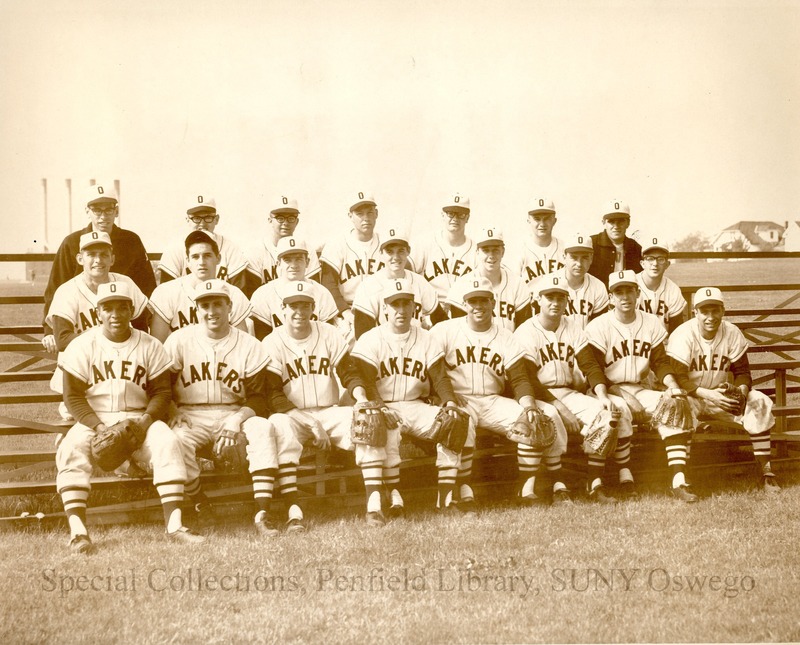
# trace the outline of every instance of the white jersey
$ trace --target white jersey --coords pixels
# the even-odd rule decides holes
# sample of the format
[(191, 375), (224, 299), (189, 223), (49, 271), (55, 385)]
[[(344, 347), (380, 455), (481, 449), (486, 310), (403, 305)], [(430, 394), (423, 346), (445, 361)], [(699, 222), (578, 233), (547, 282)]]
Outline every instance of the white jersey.
[(637, 310), (635, 320), (631, 323), (624, 323), (617, 320), (612, 310), (591, 321), (585, 330), (589, 343), (604, 353), (605, 361), (602, 365), (607, 379), (612, 383), (638, 383), (646, 377), (650, 370), (650, 359), (653, 348), (665, 342), (667, 333), (658, 317)]
[(284, 393), (295, 406), (301, 409), (333, 406), (339, 403), (339, 389), (337, 383), (335, 370), (347, 353), (347, 347), (341, 333), (331, 325), (312, 321), (312, 331), (306, 339), (294, 340), (288, 333), (286, 327), (280, 327), (264, 338), (262, 342), (270, 359), (267, 369), (282, 379)]
[[(381, 315), (383, 304), (383, 293), (385, 284), (390, 278), (386, 277), (386, 269), (384, 268), (372, 276), (366, 277), (356, 291), (352, 305), (354, 309), (376, 320), (377, 324), (385, 323), (385, 318)], [(438, 306), (438, 298), (435, 290), (421, 275), (405, 269), (404, 279), (408, 281), (413, 292), (415, 305), (414, 319), (417, 324), (420, 317), (424, 315), (430, 316)]]
[[(515, 327), (514, 319), (517, 311), (530, 304), (530, 295), (522, 280), (518, 278), (505, 267), (501, 267), (501, 278), (499, 283), (492, 286), (495, 302), (493, 311), (495, 319), (507, 329), (513, 331)], [(472, 286), (477, 274), (474, 273), (457, 279), (451, 288), (446, 299), (447, 304), (463, 310), (465, 306), (463, 295)]]
[(411, 401), (430, 395), (430, 384), (428, 368), (443, 357), (443, 352), (430, 332), (413, 325), (408, 332), (400, 335), (392, 333), (387, 324), (366, 331), (356, 342), (351, 355), (371, 365), (378, 371), (377, 389), (383, 402)]
[(537, 246), (531, 235), (527, 235), (523, 243), (521, 255), (512, 266), (524, 282), (530, 286), (540, 277), (564, 269), (564, 243), (557, 238), (553, 237), (550, 244), (546, 247)]
[(742, 332), (733, 324), (723, 320), (714, 338), (706, 341), (701, 335), (699, 323), (695, 318), (680, 325), (671, 335), (667, 347), (667, 352), (670, 357), (685, 365), (688, 370), (688, 375), (694, 386), (712, 389), (728, 380), (732, 363), (741, 359), (748, 349), (748, 344)]
[[(260, 283), (267, 284), (279, 277), (278, 269), (277, 248), (271, 241), (265, 238), (248, 250), (248, 263), (247, 270), (258, 278)], [(309, 263), (304, 277), (308, 279), (318, 275), (321, 271), (319, 259), (315, 251), (309, 250)]]
[(433, 237), (428, 237), (411, 245), (410, 259), (414, 271), (421, 274), (436, 290), (439, 300), (443, 302), (456, 279), (473, 271), (474, 257), (476, 247), (471, 239), (467, 237), (465, 243), (459, 246), (452, 246), (438, 233)]
[(173, 364), (172, 369), (179, 373), (173, 385), (173, 398), (178, 406), (187, 405), (241, 405), (247, 397), (244, 380), (255, 375), (266, 367), (268, 358), (261, 345), (255, 338), (232, 326), (228, 335), (221, 339), (210, 339), (201, 325), (191, 325), (178, 330), (167, 338), (165, 346)]
[[(281, 293), (283, 285), (290, 283), (286, 278), (280, 277), (263, 285), (256, 290), (251, 298), (252, 312), (253, 317), (270, 326), (274, 329), (283, 325), (283, 299)], [(309, 281), (308, 291), (314, 298), (314, 312), (311, 319), (327, 322), (334, 318), (338, 315), (338, 309), (332, 296), (328, 289), (314, 281)]]
[(444, 352), (449, 375), (456, 394), (477, 395), (501, 395), (505, 386), (506, 370), (524, 358), (525, 352), (519, 345), (511, 332), (494, 321), (488, 331), (477, 332), (468, 328), (467, 319), (464, 317), (440, 322), (432, 328), (431, 333)]
[(147, 387), (150, 382), (171, 369), (171, 361), (162, 345), (158, 340), (139, 330), (132, 329), (130, 338), (120, 343), (113, 342), (104, 335), (102, 327), (96, 327), (74, 339), (59, 357), (59, 367), (87, 385), (86, 396), (87, 402), (96, 413), (130, 411), (144, 413), (149, 402)]
[(669, 321), (681, 315), (687, 305), (679, 287), (668, 278), (663, 277), (660, 286), (653, 292), (645, 286), (642, 272), (635, 275), (640, 291), (636, 305), (640, 310), (657, 316), (661, 319), (665, 329), (668, 329)]
[[(220, 255), (220, 261), (218, 265), (216, 278), (227, 281), (238, 275), (247, 268), (247, 257), (237, 244), (220, 235), (207, 232), (218, 244)], [(190, 273), (187, 263), (185, 240), (185, 236), (182, 240), (168, 247), (163, 254), (158, 269), (175, 278), (181, 277)]]
[(578, 353), (588, 345), (588, 340), (579, 322), (573, 318), (562, 317), (556, 331), (549, 331), (542, 326), (538, 318), (534, 316), (526, 321), (514, 332), (514, 336), (525, 351), (527, 358), (538, 366), (538, 379), (546, 388), (561, 387), (575, 388), (582, 384), (576, 358)]
[(340, 291), (347, 304), (352, 304), (357, 288), (366, 276), (374, 274), (385, 265), (380, 259), (380, 241), (378, 233), (374, 234), (372, 239), (366, 242), (361, 242), (356, 237), (352, 229), (345, 235), (334, 238), (325, 245), (321, 253), (320, 261), (328, 265), (338, 274)]
[(563, 270), (560, 273), (569, 292), (567, 307), (564, 315), (575, 317), (580, 323), (581, 327), (585, 329), (589, 320), (594, 314), (607, 308), (609, 304), (608, 292), (604, 284), (592, 275), (586, 274), (583, 284), (576, 289), (571, 288)]
[[(198, 282), (194, 276), (188, 275), (161, 284), (153, 292), (150, 299), (149, 306), (153, 313), (168, 323), (172, 332), (188, 325), (198, 323), (197, 309), (192, 296)], [(231, 301), (230, 324), (237, 327), (251, 315), (251, 305), (244, 293), (237, 287), (233, 285), (228, 285)]]

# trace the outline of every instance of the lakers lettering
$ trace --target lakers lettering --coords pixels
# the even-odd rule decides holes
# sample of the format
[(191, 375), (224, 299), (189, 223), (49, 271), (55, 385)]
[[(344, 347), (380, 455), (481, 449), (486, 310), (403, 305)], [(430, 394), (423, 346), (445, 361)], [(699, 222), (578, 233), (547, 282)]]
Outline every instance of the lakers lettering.
[(356, 276), (371, 275), (385, 266), (384, 263), (373, 258), (366, 260), (366, 269), (364, 260), (361, 259), (355, 260), (354, 265), (348, 262), (344, 266), (340, 276), (340, 282), (346, 282)]
[(432, 275), (427, 272), (424, 275), (425, 279), (430, 282), (439, 275), (447, 274), (459, 277), (471, 272), (472, 268), (464, 263), (462, 260), (455, 260), (451, 268), (449, 258), (444, 258), (432, 262)]
[(180, 375), (181, 383), (185, 389), (196, 383), (210, 381), (219, 381), (233, 392), (237, 394), (243, 392), (243, 377), (233, 368), (229, 369), (227, 364), (223, 362), (218, 363), (215, 370), (209, 361), (203, 361), (196, 365), (192, 364), (185, 367)]
[(105, 360), (100, 363), (92, 365), (92, 385), (96, 385), (107, 380), (123, 380), (130, 381), (144, 389), (147, 385), (146, 375), (147, 371), (145, 367), (126, 360)]
[(571, 299), (569, 299), (564, 315), (576, 315), (591, 316), (594, 308), (594, 304), (582, 299), (577, 302)]
[(667, 313), (667, 309), (665, 301), (659, 299), (657, 306), (654, 312), (653, 304), (651, 300), (645, 300), (639, 303), (639, 310), (649, 313), (654, 314), (660, 317), (665, 317)]
[(393, 357), (380, 362), (379, 369), (379, 378), (382, 379), (399, 375), (415, 378), (423, 383), (427, 380), (427, 376), (424, 365), (421, 361), (406, 357), (401, 360), (397, 357)]
[(629, 339), (616, 344), (606, 351), (606, 362), (605, 367), (608, 367), (618, 361), (630, 356), (637, 357), (641, 357), (649, 359), (652, 345), (648, 342), (637, 339)]
[(724, 355), (720, 355), (715, 353), (710, 356), (702, 354), (701, 355), (692, 357), (690, 371), (718, 371), (725, 372), (730, 371), (731, 359)]
[(329, 377), (331, 376), (331, 365), (330, 358), (326, 357), (319, 357), (315, 355), (306, 356), (293, 361), (284, 363), (284, 373), (289, 377), (282, 382), (284, 386), (292, 380), (306, 376), (323, 375)]
[(567, 363), (571, 369), (574, 367), (575, 359), (575, 352), (573, 347), (566, 343), (561, 342), (557, 343), (549, 343), (539, 349), (539, 362), (542, 367), (552, 361), (561, 361)]
[(555, 259), (548, 259), (546, 262), (541, 260), (535, 261), (533, 266), (526, 266), (525, 269), (527, 277), (526, 282), (530, 282), (531, 280), (546, 274), (552, 273), (565, 267), (565, 265), (561, 262)]
[(197, 309), (193, 306), (189, 308), (188, 319), (184, 312), (179, 310), (177, 313), (178, 325), (175, 327), (170, 326), (171, 331), (175, 331), (180, 328), (193, 324), (198, 324)]
[(80, 328), (79, 333), (96, 326), (100, 324), (96, 309), (95, 308), (91, 308), (88, 313), (80, 312), (79, 315)]
[(493, 370), (497, 375), (502, 377), (504, 373), (503, 361), (502, 356), (488, 347), (477, 348), (473, 346), (455, 349), (455, 366), (447, 364), (450, 369), (454, 369), (465, 364), (482, 364)]

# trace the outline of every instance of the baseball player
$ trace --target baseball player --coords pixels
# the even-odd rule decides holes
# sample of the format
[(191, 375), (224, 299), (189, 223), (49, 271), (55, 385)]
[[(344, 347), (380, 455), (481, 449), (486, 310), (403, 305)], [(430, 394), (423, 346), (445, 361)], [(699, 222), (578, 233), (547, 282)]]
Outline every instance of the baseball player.
[(638, 242), (625, 235), (630, 223), (630, 210), (628, 204), (612, 198), (605, 208), (602, 219), (604, 230), (600, 233), (591, 236), (594, 247), (594, 256), (588, 272), (608, 287), (608, 275), (624, 270), (639, 271), (642, 257), (642, 249)]
[(472, 288), (472, 284), (477, 277), (487, 278), (491, 284), (494, 294), (494, 317), (506, 328), (512, 331), (526, 320), (531, 317), (530, 294), (523, 281), (502, 264), (505, 248), (502, 231), (495, 228), (487, 228), (482, 230), (480, 237), (476, 240), (475, 269), (469, 274), (456, 279), (448, 294), (446, 303), (450, 306), (451, 317), (463, 316), (465, 309), (464, 299), (462, 294)]
[[(568, 432), (574, 435), (579, 434), (584, 426), (589, 426), (603, 409), (619, 413), (618, 428), (618, 457), (623, 461), (629, 448), (632, 426), (631, 415), (623, 400), (608, 394), (608, 382), (589, 345), (588, 340), (577, 319), (563, 316), (570, 296), (563, 277), (551, 273), (541, 277), (536, 283), (539, 314), (526, 321), (515, 331), (514, 336), (525, 350), (531, 381), (540, 383), (546, 390), (538, 398), (556, 407)], [(588, 473), (590, 500), (602, 503), (615, 503), (615, 499), (605, 493), (602, 478), (605, 467), (605, 458), (595, 453), (588, 453)], [(565, 487), (553, 491), (553, 503), (569, 503), (569, 494)], [(545, 456), (545, 465), (549, 471), (559, 471), (560, 455)], [(588, 381), (589, 389), (595, 393), (596, 398), (583, 394), (584, 380)]]
[(519, 276), (529, 285), (540, 276), (552, 273), (564, 268), (564, 243), (553, 235), (553, 229), (557, 221), (554, 203), (550, 199), (543, 197), (537, 197), (530, 201), (527, 218), (531, 234), (525, 236), (521, 255), (518, 262)]
[(602, 314), (608, 309), (609, 302), (607, 290), (603, 283), (588, 273), (593, 257), (593, 247), (592, 238), (583, 234), (579, 233), (572, 236), (566, 241), (564, 256), (565, 268), (557, 274), (565, 278), (569, 292), (569, 297), (565, 315), (575, 317), (580, 323), (581, 327), (585, 328), (588, 322)]
[(88, 187), (86, 193), (86, 212), (90, 219), (90, 224), (81, 230), (70, 233), (62, 242), (56, 253), (44, 296), (44, 335), (42, 343), (47, 351), (56, 352), (57, 344), (50, 326), (47, 321), (52, 300), (58, 287), (81, 273), (81, 267), (74, 262), (80, 250), (80, 241), (83, 236), (92, 232), (108, 234), (116, 251), (110, 269), (116, 274), (121, 274), (130, 277), (143, 293), (149, 297), (156, 285), (155, 276), (146, 251), (138, 235), (131, 231), (117, 227), (114, 223), (119, 213), (118, 197), (112, 184), (101, 183)]
[(243, 432), (247, 439), (247, 458), (257, 510), (254, 520), (257, 531), (266, 538), (278, 535), (278, 529), (268, 516), (276, 476), (281, 463), (297, 463), (302, 449), (291, 433), (283, 432), (268, 421), (267, 394), (264, 369), (269, 359), (258, 341), (247, 333), (231, 326), (231, 286), (217, 278), (198, 283), (194, 293), (200, 323), (179, 329), (168, 337), (165, 346), (173, 364), (172, 389), (177, 411), (172, 420), (173, 429), (180, 440), (187, 474), (187, 492), (201, 508), (209, 503), (200, 487), (197, 452), (212, 445), (216, 449), (233, 444), (236, 433)]
[[(184, 243), (187, 267), (191, 273), (159, 285), (154, 291), (149, 302), (149, 306), (153, 314), (150, 327), (150, 333), (163, 342), (173, 332), (185, 326), (198, 323), (198, 315), (194, 294), (198, 284), (216, 278), (220, 255), (216, 240), (203, 230), (194, 230), (187, 236)], [(229, 293), (232, 305), (231, 312), (231, 325), (247, 332), (246, 321), (251, 312), (251, 305), (244, 293), (232, 284)]]
[(470, 199), (457, 193), (446, 198), (442, 211), (443, 229), (432, 238), (428, 233), (420, 240), (414, 244), (411, 260), (413, 270), (423, 275), (435, 288), (440, 302), (444, 302), (456, 278), (472, 272), (475, 248), (472, 241), (464, 232), (470, 217)]
[(679, 287), (671, 280), (664, 275), (670, 264), (668, 246), (656, 236), (648, 236), (642, 245), (643, 255), (641, 263), (642, 272), (635, 274), (640, 291), (639, 299), (637, 305), (640, 310), (657, 315), (662, 321), (669, 335), (685, 320), (685, 312), (687, 305)]
[(359, 338), (364, 332), (385, 322), (383, 294), (384, 287), (399, 279), (407, 281), (414, 292), (414, 299), (416, 306), (414, 313), (414, 322), (420, 324), (425, 323), (428, 327), (448, 317), (439, 304), (436, 291), (422, 276), (407, 269), (410, 250), (408, 235), (397, 228), (389, 228), (380, 246), (382, 262), (386, 265), (372, 276), (367, 276), (356, 291), (353, 302), (354, 325), (355, 339)]
[[(337, 377), (357, 402), (367, 402), (367, 397), (362, 378), (353, 364), (341, 333), (331, 325), (311, 320), (315, 305), (309, 281), (294, 281), (284, 285), (283, 301), (284, 311), (284, 324), (277, 328), (262, 341), (269, 359), (267, 367), (267, 381), (271, 393), (270, 408), (276, 412), (270, 419), (275, 427), (293, 433), (302, 445), (312, 440), (317, 449), (328, 449), (331, 443), (342, 450), (352, 450), (351, 436), (352, 410), (349, 406), (338, 406), (340, 395)], [(278, 475), (281, 494), (289, 505), (288, 514), (289, 527), (304, 530), (304, 515), (298, 501), (296, 478), (297, 460), (285, 466), (280, 466)], [(357, 463), (363, 467), (381, 460), (377, 447), (356, 452)]]
[[(624, 398), (634, 420), (650, 417), (664, 393), (646, 388), (641, 383), (652, 369), (658, 381), (668, 388), (666, 396), (686, 396), (678, 378), (684, 378), (671, 364), (665, 350), (666, 330), (655, 315), (637, 310), (638, 286), (633, 270), (626, 270), (609, 275), (610, 298), (613, 309), (590, 322), (585, 329), (590, 344), (595, 348), (597, 361), (603, 367), (612, 392)], [(685, 475), (687, 449), (690, 433), (680, 428), (660, 424), (657, 429), (665, 447), (668, 464), (672, 473), (672, 494), (676, 499), (689, 503), (696, 502), (698, 497), (689, 490)], [(613, 458), (620, 467), (619, 480), (623, 487), (632, 488), (633, 477), (627, 465), (630, 457), (630, 443), (619, 447)]]
[[(301, 239), (291, 236), (285, 236), (278, 240), (275, 250), (275, 256), (278, 268), (278, 276), (257, 289), (251, 299), (255, 337), (261, 340), (272, 330), (282, 325), (284, 316), (282, 296), (288, 282), (303, 281), (307, 275), (311, 255), (308, 251), (306, 243)], [(331, 293), (317, 282), (309, 280), (309, 285), (316, 303), (315, 311), (312, 315), (312, 320), (320, 320), (338, 325), (338, 309)]]
[[(281, 238), (293, 236), (299, 222), (299, 211), (297, 201), (286, 196), (281, 196), (273, 202), (273, 207), (270, 212), (267, 221), (271, 229), (269, 235), (252, 248), (248, 255), (249, 263), (247, 269), (257, 281), (258, 285), (266, 284), (273, 280), (277, 279), (280, 274), (277, 244)], [(314, 253), (308, 256), (309, 260), (305, 277), (309, 279), (319, 280), (321, 271), (318, 256)]]
[[(566, 447), (566, 432), (557, 410), (551, 405), (536, 401), (533, 386), (529, 380), (524, 360), (525, 352), (508, 329), (493, 320), (494, 292), (488, 279), (476, 277), (463, 296), (467, 316), (442, 322), (432, 328), (431, 332), (444, 351), (448, 373), (460, 406), (470, 414), (472, 427), (480, 427), (505, 436), (514, 422), (524, 413), (524, 409), (537, 406), (555, 423), (557, 438), (548, 454), (562, 454)], [(525, 505), (539, 502), (534, 493), (535, 476), (542, 461), (542, 452), (519, 442), (517, 446), (517, 457), (520, 479), (519, 497)], [(459, 510), (473, 511), (474, 495), (468, 483), (471, 473), (473, 451), (465, 447), (462, 453), (457, 482), (461, 482), (456, 492)], [(516, 401), (501, 395), (507, 383), (512, 387)]]
[[(246, 256), (239, 246), (216, 232), (220, 217), (213, 197), (198, 194), (187, 210), (187, 220), (194, 230), (202, 230), (209, 234), (215, 241), (219, 250), (220, 260), (218, 264), (216, 277), (236, 286), (249, 296), (257, 285), (256, 281), (249, 279), (246, 271), (248, 263)], [(183, 241), (165, 249), (158, 267), (160, 284), (187, 274), (190, 270), (187, 264), (186, 250)]]
[(201, 543), (205, 539), (183, 526), (181, 507), (186, 479), (186, 473), (177, 437), (165, 423), (171, 398), (169, 380), (170, 361), (161, 343), (144, 333), (129, 326), (134, 312), (132, 288), (127, 282), (118, 281), (98, 285), (96, 307), (101, 324), (74, 339), (59, 358), (59, 364), (64, 373), (64, 400), (76, 421), (59, 445), (56, 456), (58, 491), (62, 499), (70, 530), (70, 549), (76, 553), (89, 553), (94, 550), (86, 525), (86, 508), (91, 485), (91, 444), (94, 434), (123, 419), (133, 418), (147, 431), (142, 445), (130, 457), (152, 472), (154, 484), (161, 499), (168, 538), (187, 544)]
[(374, 274), (384, 266), (379, 256), (380, 246), (380, 237), (375, 231), (375, 226), (378, 216), (378, 210), (373, 195), (359, 191), (349, 210), (348, 216), (353, 226), (348, 232), (329, 241), (322, 250), (320, 258), (322, 268), (321, 281), (333, 296), (340, 314), (350, 329), (346, 336), (352, 337), (353, 315), (351, 309), (356, 290), (366, 276)]
[[(742, 332), (733, 324), (723, 320), (725, 310), (722, 293), (718, 288), (705, 287), (698, 290), (693, 297), (694, 318), (680, 325), (669, 338), (667, 354), (688, 370), (690, 401), (698, 419), (719, 419), (741, 423), (750, 436), (755, 458), (761, 469), (763, 488), (769, 492), (777, 492), (780, 488), (770, 465), (771, 445), (770, 431), (776, 421), (772, 413), (773, 401), (760, 391), (752, 389), (752, 380), (747, 354), (748, 344)], [(740, 390), (746, 402), (742, 411), (738, 401), (724, 391), (730, 382)]]
[[(386, 404), (385, 414), (396, 427), (389, 431), (389, 438), (381, 460), (368, 465), (362, 464), (367, 494), (368, 521), (380, 526), (385, 522), (381, 506), (381, 483), (390, 491), (391, 503), (390, 514), (402, 513), (403, 501), (398, 489), (400, 456), (399, 443), (401, 434), (419, 437), (431, 428), (439, 409), (423, 400), (434, 392), (445, 407), (456, 407), (456, 397), (445, 366), (443, 353), (429, 332), (417, 325), (412, 324), (418, 305), (415, 301), (417, 291), (408, 279), (387, 279), (381, 291), (385, 323), (362, 334), (353, 348), (352, 357), (364, 377), (369, 398)], [(460, 455), (441, 444), (437, 444), (438, 495), (436, 509), (446, 508), (453, 500)], [(474, 451), (474, 432), (467, 436), (464, 449)]]

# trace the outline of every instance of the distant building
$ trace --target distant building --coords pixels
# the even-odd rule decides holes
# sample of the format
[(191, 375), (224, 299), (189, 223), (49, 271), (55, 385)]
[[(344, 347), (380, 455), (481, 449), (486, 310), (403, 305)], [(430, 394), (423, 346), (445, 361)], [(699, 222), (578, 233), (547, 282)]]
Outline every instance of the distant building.
[(786, 227), (769, 221), (741, 221), (724, 229), (712, 240), (713, 252), (723, 251), (740, 250), (757, 252), (762, 251), (783, 251), (783, 238)]
[(784, 244), (784, 250), (788, 252), (796, 252), (800, 251), (800, 221), (789, 221), (785, 223)]

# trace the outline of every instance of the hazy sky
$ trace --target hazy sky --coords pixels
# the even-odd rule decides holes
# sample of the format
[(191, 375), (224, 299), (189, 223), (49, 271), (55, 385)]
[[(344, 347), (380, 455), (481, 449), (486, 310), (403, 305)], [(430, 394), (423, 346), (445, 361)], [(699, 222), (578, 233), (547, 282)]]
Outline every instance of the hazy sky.
[[(0, 58), (2, 65), (0, 175), (5, 229), (0, 251), (26, 250), (43, 237), (42, 177), (50, 180), (50, 243), (55, 246), (67, 231), (66, 177), (82, 187), (93, 177), (122, 179), (122, 226), (138, 231), (151, 251), (161, 251), (164, 240), (185, 230), (184, 211), (197, 193), (215, 194), (222, 218), (219, 230), (243, 239), (262, 234), (271, 196), (288, 193), (299, 200), (304, 231), (314, 244), (346, 225), (345, 215), (353, 192), (371, 189), (379, 201), (379, 227), (404, 218), (416, 234), (437, 225), (443, 196), (456, 189), (472, 198), (472, 228), (495, 223), (511, 234), (521, 231), (531, 195), (550, 195), (559, 210), (559, 230), (599, 230), (601, 206), (612, 196), (630, 202), (634, 227), (675, 239), (695, 230), (714, 231), (742, 219), (800, 220), (800, 2), (599, 2), (473, 1), (335, 2), (156, 1), (120, 2), (0, 0)], [(87, 219), (76, 197), (74, 229)]]

